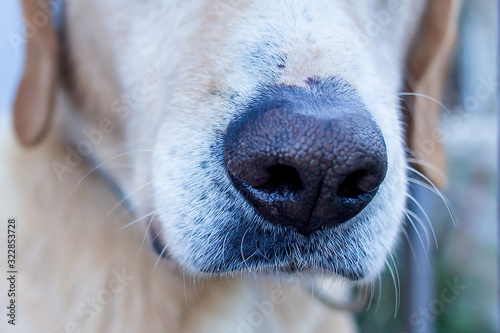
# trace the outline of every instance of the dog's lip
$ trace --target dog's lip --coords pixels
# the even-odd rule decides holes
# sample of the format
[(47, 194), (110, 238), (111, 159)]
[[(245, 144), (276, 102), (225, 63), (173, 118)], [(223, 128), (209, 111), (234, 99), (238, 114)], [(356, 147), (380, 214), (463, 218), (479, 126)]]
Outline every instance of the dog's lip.
[(303, 272), (312, 270), (312, 267), (307, 265), (298, 265), (297, 263), (293, 262), (287, 264), (278, 266), (279, 270), (285, 273), (289, 273), (290, 274)]
[(160, 241), (158, 237), (152, 237), (151, 244), (154, 250), (157, 254), (159, 256), (163, 258), (165, 258), (167, 255), (165, 248), (165, 245)]
[(151, 223), (149, 229), (149, 235), (152, 247), (159, 257), (166, 258), (168, 257), (168, 253), (167, 249), (166, 244), (163, 240), (160, 233), (156, 231), (157, 229), (154, 224), (155, 223)]
[(271, 264), (264, 264), (260, 267), (250, 267), (238, 269), (230, 269), (226, 270), (205, 268), (200, 269), (200, 273), (211, 274), (231, 274), (240, 271), (245, 271), (245, 270), (253, 272), (256, 268), (260, 272), (266, 274), (266, 273), (271, 274), (278, 272), (288, 274), (294, 274), (314, 271), (315, 267), (307, 265), (308, 266), (302, 265), (300, 266), (292, 262), (293, 263), (277, 264), (279, 265)]

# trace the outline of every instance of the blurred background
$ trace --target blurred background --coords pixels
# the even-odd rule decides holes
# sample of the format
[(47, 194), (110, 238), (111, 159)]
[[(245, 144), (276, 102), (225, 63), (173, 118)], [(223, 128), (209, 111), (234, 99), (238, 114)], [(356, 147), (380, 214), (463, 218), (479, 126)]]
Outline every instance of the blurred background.
[(17, 35), (22, 35), (23, 30), (23, 26), (21, 18), (22, 13), (19, 0), (3, 0), (1, 5), (0, 18), (0, 95), (0, 112), (6, 112), (11, 109), (14, 98), (15, 90), (20, 79), (24, 58), (24, 48), (14, 48), (11, 43), (12, 36)]
[[(417, 227), (418, 234), (412, 243), (413, 248), (426, 248), (427, 255), (422, 257), (411, 252), (403, 237), (396, 262), (400, 285), (387, 269), (380, 282), (381, 292), (377, 291), (369, 309), (357, 316), (362, 332), (482, 332), (499, 332), (497, 260), (498, 252), (497, 205), (498, 117), (497, 54), (498, 39), (497, 32), (497, 0), (465, 0), (462, 11), (458, 45), (446, 98), (443, 102), (449, 111), (443, 114), (443, 137), (449, 160), (449, 183), (443, 194), (453, 216), (452, 220), (443, 199), (431, 188), (418, 185), (412, 190), (432, 222), (438, 243), (436, 249), (431, 230), (426, 238), (425, 231)], [(24, 59), (24, 48), (13, 46), (11, 36), (22, 33), (21, 10), (17, 0), (3, 0), (0, 16), (0, 112), (10, 112)], [(425, 216), (414, 207), (425, 224)], [(408, 233), (414, 232), (407, 220)]]
[[(449, 111), (443, 112), (442, 127), (442, 137), (447, 150), (449, 183), (442, 193), (453, 215), (452, 219), (444, 201), (433, 189), (413, 184), (412, 193), (422, 205), (432, 223), (438, 243), (437, 250), (425, 216), (418, 207), (412, 207), (427, 227), (428, 235), (417, 225), (418, 236), (413, 238), (412, 247), (417, 252), (417, 261), (403, 236), (397, 259), (401, 288), (397, 301), (393, 277), (387, 270), (381, 282), (382, 296), (380, 300), (375, 299), (369, 310), (358, 317), (363, 332), (484, 332), (499, 332), (498, 247), (497, 201), (498, 179), (498, 80), (497, 76), (498, 18), (498, 3), (494, 0), (464, 0), (461, 13), (459, 38), (444, 104)], [(407, 233), (415, 232), (411, 224), (407, 221)], [(427, 249), (425, 256), (418, 255), (423, 246)], [(399, 306), (398, 314), (394, 317), (394, 310)]]

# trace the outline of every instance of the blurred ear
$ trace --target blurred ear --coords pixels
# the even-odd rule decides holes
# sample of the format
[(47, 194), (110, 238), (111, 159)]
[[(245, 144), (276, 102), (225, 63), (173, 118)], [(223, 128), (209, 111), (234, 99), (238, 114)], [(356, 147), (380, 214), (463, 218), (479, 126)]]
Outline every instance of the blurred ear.
[(23, 76), (18, 90), (14, 108), (14, 121), (15, 131), (20, 142), (26, 146), (33, 145), (41, 141), (48, 131), (53, 111), (54, 92), (59, 72), (59, 49), (58, 40), (52, 22), (52, 16), (50, 10), (50, 0), (37, 1), (33, 0), (22, 0), (22, 4), (25, 22), (33, 31), (26, 35), (27, 41), (26, 61)]
[(413, 48), (408, 59), (408, 83), (410, 90), (414, 95), (409, 99), (408, 104), (410, 115), (408, 123), (407, 144), (412, 151), (412, 155), (421, 162), (413, 166), (422, 172), (438, 186), (444, 186), (446, 182), (446, 158), (440, 136), (439, 124), (440, 120), (440, 114), (443, 109), (441, 103), (443, 95), (450, 61), (452, 57), (457, 33), (460, 0), (428, 0), (427, 7)]

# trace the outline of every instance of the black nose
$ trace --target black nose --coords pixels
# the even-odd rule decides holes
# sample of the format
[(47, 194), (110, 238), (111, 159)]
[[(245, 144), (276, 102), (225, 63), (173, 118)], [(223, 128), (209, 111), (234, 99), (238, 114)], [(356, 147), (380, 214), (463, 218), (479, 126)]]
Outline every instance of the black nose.
[(244, 116), (234, 121), (228, 129), (225, 162), (234, 184), (261, 214), (269, 221), (276, 224), (294, 226), (300, 233), (307, 234), (323, 226), (330, 226), (346, 222), (363, 210), (375, 195), (386, 174), (387, 166), (386, 148), (381, 132), (358, 95), (350, 86), (339, 80), (332, 80), (327, 83), (309, 82), (308, 87), (276, 86), (266, 89), (248, 108)]

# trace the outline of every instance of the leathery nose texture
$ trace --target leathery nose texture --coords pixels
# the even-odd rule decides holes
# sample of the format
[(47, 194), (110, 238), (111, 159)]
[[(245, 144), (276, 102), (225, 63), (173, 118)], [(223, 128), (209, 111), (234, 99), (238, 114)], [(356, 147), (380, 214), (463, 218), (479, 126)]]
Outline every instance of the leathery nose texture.
[(235, 120), (228, 128), (225, 157), (226, 166), (234, 184), (263, 217), (272, 223), (293, 226), (305, 235), (323, 226), (332, 226), (347, 221), (356, 215), (370, 202), (384, 178), (387, 170), (386, 148), (381, 132), (357, 93), (343, 81), (334, 79), (326, 82), (309, 81), (306, 88), (291, 86), (275, 86), (267, 88), (247, 106), (243, 116)]

